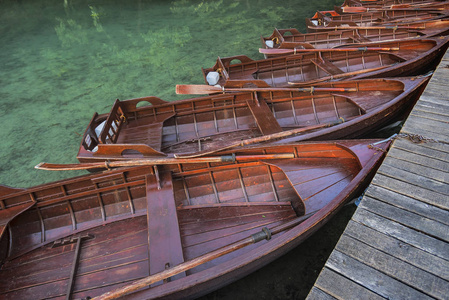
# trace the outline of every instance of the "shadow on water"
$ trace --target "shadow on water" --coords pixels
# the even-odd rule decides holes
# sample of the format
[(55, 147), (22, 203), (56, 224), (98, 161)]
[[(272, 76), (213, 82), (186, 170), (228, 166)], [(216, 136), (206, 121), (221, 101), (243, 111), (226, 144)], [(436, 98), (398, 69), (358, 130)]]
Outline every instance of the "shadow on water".
[[(175, 94), (175, 84), (203, 84), (200, 67), (211, 67), (218, 56), (224, 57), (243, 54), (259, 60), (260, 35), (269, 36), (275, 28), (296, 28), (305, 33), (304, 18), (312, 16), (316, 10), (327, 10), (343, 1), (337, 0), (320, 0), (316, 2), (304, 0), (223, 0), (209, 1), (101, 0), (0, 0), (0, 107), (2, 123), (0, 134), (0, 184), (16, 187), (27, 187), (77, 175), (83, 172), (46, 172), (32, 168), (40, 162), (74, 163), (82, 135), (93, 113), (108, 112), (115, 98), (126, 99), (154, 95), (166, 100), (182, 99)], [(298, 248), (267, 267), (228, 287), (211, 294), (203, 299), (227, 299), (244, 297), (248, 299), (299, 299), (305, 297), (354, 210), (354, 205), (346, 207), (327, 225)]]

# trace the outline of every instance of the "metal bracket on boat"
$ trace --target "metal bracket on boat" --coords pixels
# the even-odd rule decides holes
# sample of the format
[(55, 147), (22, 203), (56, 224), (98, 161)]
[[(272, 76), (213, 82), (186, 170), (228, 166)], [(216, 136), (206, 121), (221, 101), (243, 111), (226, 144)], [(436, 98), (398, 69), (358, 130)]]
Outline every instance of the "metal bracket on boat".
[(236, 161), (236, 157), (235, 153), (230, 154), (232, 155), (224, 155), (220, 157), (222, 162), (234, 162)]
[(213, 139), (210, 137), (203, 137), (205, 138), (192, 139), (185, 142), (186, 143), (194, 143), (208, 141)]
[(251, 236), (253, 238), (254, 242), (255, 243), (265, 239), (270, 241), (272, 233), (271, 232), (267, 227), (263, 227), (261, 232), (256, 233)]
[(50, 247), (53, 248), (55, 248), (60, 246), (64, 246), (70, 244), (76, 243), (79, 239), (81, 240), (90, 239), (94, 238), (94, 235), (86, 233), (85, 234), (77, 235), (60, 239), (57, 240), (52, 243), (54, 244)]

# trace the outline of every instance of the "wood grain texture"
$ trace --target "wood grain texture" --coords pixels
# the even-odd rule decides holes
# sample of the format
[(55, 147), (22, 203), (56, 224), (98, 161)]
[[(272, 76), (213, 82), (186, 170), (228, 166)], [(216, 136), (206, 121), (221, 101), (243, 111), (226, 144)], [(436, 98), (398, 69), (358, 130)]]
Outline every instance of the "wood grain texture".
[[(388, 254), (378, 250), (349, 236), (343, 235), (336, 246), (336, 250), (342, 252), (361, 263), (390, 277), (390, 281), (394, 279), (399, 281), (428, 296), (443, 300), (447, 295), (447, 289), (449, 286), (449, 282), (410, 264), (408, 262), (402, 261)], [(398, 283), (397, 287), (401, 286)]]
[(422, 250), (426, 251), (443, 259), (449, 260), (449, 244), (440, 240), (398, 223), (375, 214), (364, 209), (360, 209), (353, 217), (353, 220), (399, 240), (414, 246)]
[(344, 234), (353, 238), (389, 255), (423, 270), (445, 280), (449, 280), (449, 261), (438, 257), (402, 241), (359, 223), (351, 220), (346, 227)]
[(403, 283), (398, 280), (387, 275), (335, 249), (330, 256), (326, 264), (327, 267), (339, 273), (357, 283), (363, 286), (367, 289), (386, 298), (390, 298), (393, 294), (396, 299), (432, 299), (432, 298), (408, 285)]
[[(342, 275), (329, 268), (325, 267), (322, 271), (315, 284), (315, 287), (336, 298), (337, 299), (367, 299), (378, 300), (384, 298), (377, 294), (367, 289), (361, 285)], [(310, 299), (310, 295), (309, 293), (308, 299)]]

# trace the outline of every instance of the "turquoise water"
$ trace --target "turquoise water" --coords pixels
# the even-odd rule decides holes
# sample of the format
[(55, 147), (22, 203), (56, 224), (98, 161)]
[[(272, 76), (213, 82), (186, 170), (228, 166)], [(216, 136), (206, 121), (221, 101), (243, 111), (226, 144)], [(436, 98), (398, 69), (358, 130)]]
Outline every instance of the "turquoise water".
[(305, 33), (304, 18), (312, 16), (316, 10), (331, 9), (339, 0), (297, 1), (263, 0), (172, 1), (116, 0), (42, 0), (0, 0), (0, 106), (2, 125), (0, 136), (0, 184), (16, 187), (27, 187), (76, 175), (81, 172), (52, 172), (33, 169), (38, 162), (74, 163), (82, 135), (94, 112), (108, 112), (115, 99), (126, 99), (154, 95), (166, 100), (182, 99), (175, 94), (175, 84), (203, 84), (201, 67), (212, 67), (218, 55), (222, 57), (244, 54), (256, 59), (263, 56), (257, 52), (260, 45), (260, 35), (269, 36), (275, 27), (282, 28), (295, 27)]

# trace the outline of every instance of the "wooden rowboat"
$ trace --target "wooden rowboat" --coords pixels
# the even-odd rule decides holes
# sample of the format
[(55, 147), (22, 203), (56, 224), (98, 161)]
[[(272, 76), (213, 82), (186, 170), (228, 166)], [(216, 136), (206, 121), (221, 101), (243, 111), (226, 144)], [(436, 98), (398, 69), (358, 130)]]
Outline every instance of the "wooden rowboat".
[[(272, 89), (247, 92), (221, 94), (176, 101), (164, 101), (155, 97), (140, 98), (123, 101), (117, 100), (109, 113), (100, 115), (95, 113), (84, 134), (77, 157), (80, 162), (86, 162), (125, 159), (180, 153), (208, 152), (242, 143), (266, 142), (272, 140), (289, 137), (299, 141), (308, 139), (358, 137), (392, 121), (405, 109), (412, 105), (427, 82), (427, 78), (396, 78), (390, 79), (359, 80), (317, 84), (313, 88), (299, 89)], [(153, 105), (143, 106), (138, 105), (149, 102)]]
[(386, 10), (370, 12), (349, 14), (334, 16), (325, 15), (319, 12), (318, 12), (311, 18), (307, 18), (305, 20), (308, 32), (313, 32), (332, 29), (333, 30), (337, 27), (351, 26), (352, 27), (358, 26), (362, 27), (375, 26), (402, 26), (421, 22), (441, 19), (445, 19), (448, 15), (447, 11), (433, 11), (404, 9), (396, 9), (394, 10)]
[(367, 44), (385, 41), (418, 38), (426, 38), (434, 36), (448, 35), (449, 31), (449, 20), (435, 20), (433, 21), (424, 22), (414, 24), (413, 28), (393, 28), (386, 26), (360, 27), (349, 29), (340, 28), (339, 30), (329, 31), (323, 31), (305, 34), (301, 33), (295, 28), (285, 29), (275, 29), (271, 36), (267, 37), (261, 37), (262, 46), (266, 49), (274, 49), (263, 52), (266, 58), (273, 57), (278, 54), (276, 49), (329, 49), (345, 45), (349, 47), (354, 44), (362, 43)]
[(356, 0), (345, 0), (343, 4), (339, 6), (334, 6), (334, 10), (339, 14), (354, 13), (358, 13), (370, 11), (380, 10), (403, 9), (429, 10), (433, 9), (438, 10), (447, 10), (449, 7), (449, 3), (446, 1), (431, 1), (427, 0), (421, 1), (401, 1), (401, 3), (398, 1), (374, 1), (364, 2)]
[[(253, 60), (245, 55), (223, 58), (218, 58), (214, 66), (203, 70), (204, 77), (207, 83), (211, 73), (216, 75), (217, 80), (208, 84), (217, 84), (225, 88), (246, 87), (256, 86), (261, 87), (283, 87), (292, 86), (288, 83), (311, 84), (315, 82), (345, 78), (373, 78), (418, 75), (434, 69), (448, 47), (449, 37), (434, 38), (403, 40), (364, 44), (360, 44), (334, 49), (298, 49), (295, 55), (291, 55), (259, 60)], [(365, 51), (367, 47), (377, 47), (389, 50), (385, 51)]]
[[(25, 189), (0, 188), (0, 298), (5, 299), (95, 299), (149, 299), (158, 298), (183, 299), (201, 295), (233, 282), (279, 257), (295, 247), (330, 219), (345, 202), (357, 195), (364, 188), (383, 158), (387, 142), (378, 142), (373, 149), (367, 146), (374, 141), (346, 141), (296, 144), (258, 148), (244, 148), (234, 152), (237, 156), (248, 157), (244, 161), (223, 163), (179, 164), (163, 166), (123, 168), (74, 178)], [(285, 160), (254, 160), (252, 155), (290, 153), (296, 158)]]
[(359, 0), (345, 0), (339, 7), (368, 7), (372, 8), (385, 7), (402, 7), (412, 5), (419, 5), (431, 3), (439, 3), (444, 0), (433, 1), (425, 0), (371, 0), (367, 1)]

